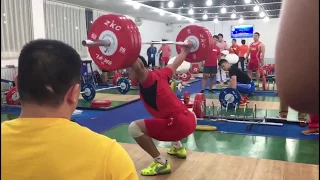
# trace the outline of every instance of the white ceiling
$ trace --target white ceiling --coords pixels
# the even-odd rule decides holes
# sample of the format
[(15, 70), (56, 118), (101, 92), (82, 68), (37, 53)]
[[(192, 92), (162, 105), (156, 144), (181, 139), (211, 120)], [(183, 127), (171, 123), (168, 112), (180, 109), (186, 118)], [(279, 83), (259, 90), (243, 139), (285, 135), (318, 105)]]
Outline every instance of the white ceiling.
[(179, 21), (174, 14), (170, 12), (165, 11), (165, 15), (161, 16), (157, 10), (160, 10), (153, 7), (138, 3), (141, 5), (139, 9), (138, 10), (134, 9), (132, 5), (128, 4), (127, 0), (59, 0), (60, 2), (64, 2), (70, 4), (81, 6), (88, 8), (97, 9), (101, 10), (115, 13), (119, 14), (128, 15), (134, 17), (139, 17), (143, 19), (166, 23), (189, 23), (191, 19), (183, 18)]

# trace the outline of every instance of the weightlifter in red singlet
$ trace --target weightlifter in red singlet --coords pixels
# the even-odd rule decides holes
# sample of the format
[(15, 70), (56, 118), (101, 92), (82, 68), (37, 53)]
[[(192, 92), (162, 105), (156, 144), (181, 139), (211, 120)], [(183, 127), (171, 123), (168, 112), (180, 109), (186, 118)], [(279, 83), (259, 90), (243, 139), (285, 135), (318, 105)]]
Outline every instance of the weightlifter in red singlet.
[(263, 64), (265, 53), (265, 45), (259, 40), (260, 36), (261, 35), (257, 32), (255, 32), (254, 35), (253, 40), (254, 38), (254, 42), (250, 44), (247, 55), (246, 56), (246, 60), (250, 54), (250, 59), (248, 65), (248, 74), (251, 79), (252, 79), (252, 71), (255, 70), (256, 74), (256, 80), (258, 84), (260, 79), (260, 74), (259, 70), (261, 66)]

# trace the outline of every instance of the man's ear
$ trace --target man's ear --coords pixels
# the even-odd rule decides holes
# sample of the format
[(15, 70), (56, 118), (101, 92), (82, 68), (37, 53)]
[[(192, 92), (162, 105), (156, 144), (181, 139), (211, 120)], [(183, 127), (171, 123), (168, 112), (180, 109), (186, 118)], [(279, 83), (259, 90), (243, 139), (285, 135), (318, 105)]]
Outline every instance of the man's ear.
[(14, 75), (14, 83), (16, 88), (18, 88), (18, 75)]

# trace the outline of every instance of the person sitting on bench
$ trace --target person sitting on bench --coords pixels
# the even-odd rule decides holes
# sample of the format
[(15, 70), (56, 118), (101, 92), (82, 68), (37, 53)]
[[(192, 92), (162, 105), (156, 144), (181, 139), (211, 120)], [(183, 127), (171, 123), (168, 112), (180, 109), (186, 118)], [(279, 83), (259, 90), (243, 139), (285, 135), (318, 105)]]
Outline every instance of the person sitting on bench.
[(226, 59), (221, 59), (218, 64), (220, 68), (224, 70), (224, 71), (228, 71), (230, 78), (228, 85), (229, 88), (233, 88), (237, 90), (242, 96), (240, 105), (244, 105), (249, 102), (247, 95), (251, 94), (255, 91), (255, 87), (254, 83), (249, 76), (238, 68), (235, 64), (231, 65)]

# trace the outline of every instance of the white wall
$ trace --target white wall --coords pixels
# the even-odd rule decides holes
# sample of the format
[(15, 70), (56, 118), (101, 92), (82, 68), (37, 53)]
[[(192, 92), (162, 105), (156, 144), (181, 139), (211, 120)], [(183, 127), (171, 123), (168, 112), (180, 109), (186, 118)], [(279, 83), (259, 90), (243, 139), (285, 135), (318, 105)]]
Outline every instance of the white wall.
[[(266, 48), (266, 53), (265, 58), (274, 58), (275, 50), (275, 45), (278, 33), (279, 27), (279, 19), (277, 18), (272, 18), (274, 19), (270, 19), (268, 22), (264, 22), (262, 19), (254, 20), (245, 20), (242, 24), (254, 25), (254, 32), (259, 32), (261, 36), (260, 35), (260, 40), (265, 44)], [(224, 36), (225, 41), (227, 42), (230, 47), (231, 43), (231, 26), (234, 25), (240, 25), (238, 21), (221, 21), (216, 24), (211, 21), (211, 22), (208, 21), (206, 22), (195, 23), (198, 25), (206, 27), (213, 34), (211, 35), (216, 35), (221, 32)], [(173, 32), (168, 34), (167, 37), (174, 40), (180, 30), (190, 24), (174, 24), (173, 27)], [(248, 38), (250, 39), (246, 39), (247, 44), (248, 44), (253, 41), (252, 38)], [(175, 46), (172, 46), (173, 55), (176, 55)], [(239, 45), (240, 43), (240, 38), (238, 41)]]
[[(151, 41), (160, 40), (166, 37), (166, 25), (163, 23), (146, 20), (142, 20), (142, 25), (138, 27), (141, 35), (142, 42), (147, 42)], [(45, 38), (45, 26), (44, 19), (43, 4), (43, 0), (32, 0), (33, 27), (34, 37), (36, 39), (41, 38)], [(1, 67), (5, 67), (7, 65), (11, 65), (18, 66), (18, 60), (16, 59), (5, 60), (1, 59)], [(142, 47), (140, 55), (144, 56), (147, 61), (147, 57), (146, 52), (149, 45), (142, 45)], [(90, 60), (92, 59), (89, 54), (88, 57), (82, 58), (84, 60)], [(129, 18), (133, 20), (134, 22), (134, 17), (126, 16)], [(156, 65), (160, 65), (158, 61), (156, 61)], [(93, 68), (96, 69), (95, 65), (93, 65)], [(158, 57), (155, 58), (158, 60)]]

